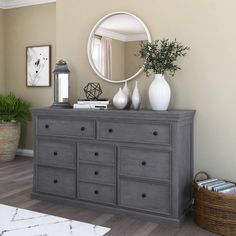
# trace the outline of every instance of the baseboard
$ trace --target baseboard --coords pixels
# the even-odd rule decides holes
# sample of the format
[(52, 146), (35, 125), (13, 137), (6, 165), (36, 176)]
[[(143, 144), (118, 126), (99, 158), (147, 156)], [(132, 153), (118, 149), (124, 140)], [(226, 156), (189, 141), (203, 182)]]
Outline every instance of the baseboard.
[(33, 150), (27, 149), (17, 149), (16, 154), (18, 156), (20, 156), (33, 157), (34, 153), (33, 154)]

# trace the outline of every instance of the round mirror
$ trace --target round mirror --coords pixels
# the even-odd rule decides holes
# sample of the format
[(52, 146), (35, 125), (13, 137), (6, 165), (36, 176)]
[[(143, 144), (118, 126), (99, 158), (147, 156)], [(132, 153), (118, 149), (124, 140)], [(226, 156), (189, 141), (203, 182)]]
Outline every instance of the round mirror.
[(92, 30), (89, 37), (88, 44), (88, 56), (90, 64), (97, 75), (107, 81), (114, 83), (119, 83), (133, 79), (142, 72), (144, 60), (137, 55), (140, 49), (140, 41), (147, 41), (151, 42), (151, 36), (145, 24), (138, 17), (126, 12), (116, 12), (108, 15), (99, 20), (98, 22)]

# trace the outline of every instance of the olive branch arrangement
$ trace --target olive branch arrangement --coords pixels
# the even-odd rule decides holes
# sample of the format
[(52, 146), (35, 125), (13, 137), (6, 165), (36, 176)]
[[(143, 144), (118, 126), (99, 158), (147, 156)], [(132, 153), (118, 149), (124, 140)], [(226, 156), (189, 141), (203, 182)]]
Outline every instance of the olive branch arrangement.
[(178, 57), (184, 57), (187, 53), (187, 52), (191, 48), (187, 46), (184, 46), (180, 43), (176, 41), (176, 38), (173, 42), (168, 39), (163, 39), (161, 40), (156, 40), (153, 42), (143, 42), (143, 40), (140, 44), (139, 56), (145, 60), (143, 67), (147, 77), (148, 76), (150, 75), (150, 70), (152, 70), (154, 74), (163, 74), (163, 76), (165, 72), (169, 71), (173, 77), (176, 71), (182, 69), (176, 64)]

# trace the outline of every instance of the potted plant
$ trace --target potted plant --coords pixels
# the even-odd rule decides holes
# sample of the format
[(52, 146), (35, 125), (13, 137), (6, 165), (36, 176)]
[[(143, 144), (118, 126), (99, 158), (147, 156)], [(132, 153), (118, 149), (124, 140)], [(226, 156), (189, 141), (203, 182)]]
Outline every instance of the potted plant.
[(16, 150), (18, 146), (20, 135), (20, 131), (21, 123), (25, 123), (31, 119), (30, 110), (29, 112), (30, 104), (20, 98), (16, 98), (12, 93), (8, 95), (0, 95), (0, 161), (10, 161), (15, 158)]
[(164, 77), (165, 72), (169, 72), (173, 77), (176, 71), (181, 69), (176, 63), (178, 58), (186, 55), (186, 52), (191, 48), (184, 46), (180, 43), (175, 40), (171, 41), (168, 39), (163, 39), (161, 40), (156, 40), (153, 42), (141, 42), (141, 48), (139, 52), (139, 56), (145, 60), (144, 65), (144, 71), (148, 77), (150, 74), (150, 69), (155, 75), (155, 79), (151, 84), (149, 88), (149, 99), (151, 106), (153, 110), (167, 110), (170, 100), (171, 93), (170, 88)]

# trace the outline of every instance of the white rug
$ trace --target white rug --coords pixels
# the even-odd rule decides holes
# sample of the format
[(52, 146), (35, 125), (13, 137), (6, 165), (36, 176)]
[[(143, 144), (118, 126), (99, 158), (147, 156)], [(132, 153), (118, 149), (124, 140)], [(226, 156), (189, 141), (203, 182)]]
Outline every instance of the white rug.
[(106, 234), (111, 229), (104, 227), (98, 226), (90, 224), (49, 215), (40, 213), (18, 208), (13, 207), (0, 204), (0, 236), (102, 236)]

